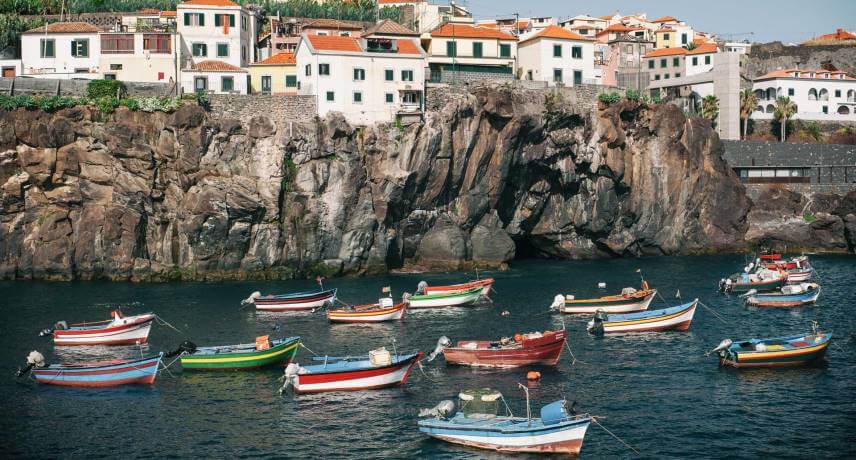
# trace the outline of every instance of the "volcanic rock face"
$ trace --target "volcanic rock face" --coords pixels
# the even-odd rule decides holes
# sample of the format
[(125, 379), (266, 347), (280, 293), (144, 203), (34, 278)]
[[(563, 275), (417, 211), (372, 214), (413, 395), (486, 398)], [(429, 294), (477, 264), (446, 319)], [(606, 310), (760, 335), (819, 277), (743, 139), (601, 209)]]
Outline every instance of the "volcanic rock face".
[[(0, 114), (0, 277), (11, 278), (168, 280), (172, 279), (270, 278), (384, 271), (399, 267), (454, 268), (501, 265), (517, 255), (575, 258), (628, 255), (693, 253), (744, 248), (750, 205), (739, 182), (720, 157), (720, 141), (705, 121), (685, 118), (675, 107), (622, 102), (597, 113), (580, 115), (559, 103), (542, 104), (506, 88), (482, 88), (428, 116), (425, 122), (402, 129), (388, 125), (357, 129), (336, 116), (279, 130), (265, 115), (244, 122), (216, 119), (193, 105), (171, 114), (130, 112), (122, 108), (107, 117), (90, 108), (66, 109), (53, 114), (20, 110)], [(853, 233), (854, 219), (815, 230)]]

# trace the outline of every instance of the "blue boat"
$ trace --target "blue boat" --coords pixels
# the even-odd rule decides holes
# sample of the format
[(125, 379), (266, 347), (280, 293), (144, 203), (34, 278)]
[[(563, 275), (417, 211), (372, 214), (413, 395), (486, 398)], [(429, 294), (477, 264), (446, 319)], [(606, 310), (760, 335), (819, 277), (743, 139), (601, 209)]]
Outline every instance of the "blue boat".
[(33, 376), (39, 383), (64, 386), (83, 387), (106, 387), (127, 384), (153, 384), (156, 378), (158, 369), (164, 354), (162, 353), (157, 356), (135, 360), (124, 361), (94, 362), (75, 364), (53, 364), (45, 366), (43, 360), (32, 360), (28, 357)]
[[(506, 402), (500, 393), (489, 389), (460, 392), (457, 413), (453, 401), (443, 401), (434, 408), (420, 412), (420, 416), (434, 416), (418, 422), (420, 432), (437, 439), (462, 445), (505, 452), (561, 453), (579, 455), (584, 436), (591, 421), (589, 414), (579, 415), (571, 414), (564, 399), (542, 406), (540, 418), (524, 417), (514, 417), (505, 403), (506, 415), (497, 415), (500, 401)], [(529, 407), (527, 389), (527, 413)]]
[(587, 326), (587, 330), (593, 334), (612, 333), (646, 332), (671, 330), (684, 331), (688, 330), (693, 319), (698, 302), (698, 298), (693, 301), (680, 305), (663, 309), (624, 314), (608, 314), (599, 310)]
[(751, 339), (734, 342), (729, 339), (723, 340), (715, 349), (708, 353), (718, 353), (720, 365), (738, 368), (794, 366), (805, 365), (819, 360), (823, 358), (833, 334), (819, 331), (815, 322), (812, 334), (764, 339)]
[(747, 293), (746, 304), (759, 307), (795, 307), (815, 303), (820, 293), (820, 286), (815, 283), (799, 283), (801, 284), (787, 285), (782, 287), (776, 292), (759, 293), (755, 292), (751, 292)]

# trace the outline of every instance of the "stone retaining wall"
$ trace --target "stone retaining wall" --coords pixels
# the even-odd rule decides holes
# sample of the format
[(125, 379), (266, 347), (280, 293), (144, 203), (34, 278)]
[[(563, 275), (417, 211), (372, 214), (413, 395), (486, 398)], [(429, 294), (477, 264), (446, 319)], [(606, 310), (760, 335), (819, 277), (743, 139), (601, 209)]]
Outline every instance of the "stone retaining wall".
[[(581, 113), (594, 111), (597, 107), (597, 98), (600, 93), (617, 92), (623, 95), (625, 90), (621, 88), (598, 85), (582, 84), (574, 86), (548, 87), (542, 82), (537, 82), (522, 80), (499, 83), (503, 85), (511, 85), (520, 90), (520, 93), (528, 103), (536, 104), (544, 104), (547, 94), (556, 92), (561, 95), (562, 104), (574, 112)], [(476, 86), (491, 84), (486, 82), (467, 84), (440, 84), (434, 83), (426, 85), (426, 112), (439, 111), (449, 103), (464, 97)]]
[(856, 190), (856, 183), (842, 184), (777, 184), (773, 185), (769, 184), (744, 184), (747, 196), (756, 202), (761, 194), (772, 187), (783, 188), (803, 195), (809, 197), (814, 194), (834, 194), (842, 196), (846, 195), (850, 192)]
[(303, 95), (238, 95), (212, 94), (210, 96), (211, 113), (222, 118), (231, 118), (241, 120), (249, 120), (256, 116), (263, 115), (268, 116), (281, 127), (285, 127), (291, 122), (305, 122), (314, 119), (317, 113), (315, 96)]
[[(9, 95), (54, 96), (58, 95), (63, 96), (82, 97), (86, 96), (89, 80), (54, 79), (32, 78), (17, 78), (0, 78), (0, 94)], [(124, 82), (128, 96), (145, 97), (169, 96), (174, 94), (174, 85), (167, 83)]]

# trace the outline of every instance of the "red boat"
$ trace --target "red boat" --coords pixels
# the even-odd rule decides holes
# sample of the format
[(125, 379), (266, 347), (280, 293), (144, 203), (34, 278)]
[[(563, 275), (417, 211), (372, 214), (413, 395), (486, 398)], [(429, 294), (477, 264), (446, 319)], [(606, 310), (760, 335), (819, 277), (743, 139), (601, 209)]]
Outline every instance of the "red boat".
[(770, 253), (766, 254), (762, 254), (759, 256), (762, 261), (777, 261), (781, 259), (782, 255), (779, 253)]
[(447, 363), (452, 364), (485, 367), (515, 367), (534, 364), (554, 366), (558, 361), (566, 341), (566, 330), (562, 330), (517, 334), (512, 338), (504, 338), (498, 341), (460, 341), (452, 347), (449, 338), (441, 337), (435, 350), (429, 357), (429, 361), (443, 352)]
[(796, 257), (787, 261), (783, 261), (779, 260), (771, 262), (767, 260), (767, 263), (762, 264), (765, 268), (773, 270), (781, 269), (784, 270), (805, 269), (810, 267), (809, 261), (807, 256), (799, 256), (801, 257)]
[(422, 286), (422, 294), (426, 295), (455, 293), (456, 292), (468, 291), (477, 287), (482, 287), (482, 295), (488, 295), (494, 282), (494, 278), (486, 278), (465, 283), (441, 286)]

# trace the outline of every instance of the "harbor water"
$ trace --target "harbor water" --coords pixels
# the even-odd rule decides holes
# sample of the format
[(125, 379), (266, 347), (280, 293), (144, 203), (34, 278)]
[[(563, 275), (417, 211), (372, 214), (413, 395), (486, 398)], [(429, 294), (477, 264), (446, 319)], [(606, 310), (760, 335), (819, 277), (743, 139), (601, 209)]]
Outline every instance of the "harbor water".
[[(80, 389), (45, 386), (13, 375), (31, 350), (40, 350), (49, 362), (132, 357), (175, 349), (183, 339), (201, 346), (253, 342), (256, 336), (300, 336), (311, 352), (339, 356), (361, 354), (382, 346), (394, 351), (432, 351), (440, 335), (455, 340), (494, 338), (567, 326), (572, 355), (566, 350), (556, 368), (539, 368), (541, 381), (529, 385), (534, 416), (543, 405), (563, 397), (576, 402), (577, 410), (599, 416), (603, 425), (640, 452), (638, 456), (595, 424), (588, 429), (581, 458), (854, 458), (856, 452), (856, 260), (851, 256), (811, 256), (823, 289), (817, 305), (793, 309), (755, 309), (717, 291), (719, 279), (737, 271), (746, 263), (741, 255), (582, 261), (517, 260), (508, 271), (481, 273), (496, 278), (493, 302), (477, 307), (407, 312), (404, 321), (369, 325), (329, 325), (323, 313), (259, 313), (239, 303), (252, 292), (281, 293), (314, 288), (312, 280), (142, 284), (99, 282), (0, 282), (0, 394), (0, 438), (4, 457), (72, 458), (137, 457), (174, 458), (194, 457), (377, 458), (500, 458), (499, 454), (443, 443), (419, 434), (416, 424), (418, 410), (455, 397), (461, 389), (489, 387), (502, 391), (515, 414), (525, 416), (525, 398), (517, 383), (525, 383), (527, 369), (487, 370), (447, 366), (441, 357), (414, 370), (406, 386), (374, 391), (291, 396), (278, 394), (282, 368), (245, 372), (183, 372), (178, 362), (160, 374), (154, 386)], [(556, 294), (573, 294), (578, 298), (607, 295), (641, 283), (636, 268), (659, 293), (650, 309), (698, 298), (708, 308), (699, 308), (689, 331), (594, 337), (584, 330), (588, 318), (554, 314), (547, 310)], [(807, 368), (742, 370), (719, 368), (715, 356), (704, 356), (722, 340), (781, 336), (809, 332), (813, 319), (834, 335), (825, 363)], [(147, 346), (109, 349), (112, 354), (91, 356), (91, 349), (57, 349), (37, 332), (59, 321), (104, 320), (115, 305), (128, 314), (153, 311), (182, 332), (155, 323)], [(325, 280), (325, 287), (338, 287), (340, 299), (351, 304), (375, 302), (383, 286), (390, 286), (395, 296), (414, 291), (420, 279), (436, 285), (462, 281), (474, 273), (392, 275)], [(296, 360), (306, 364), (312, 353), (302, 348)]]

